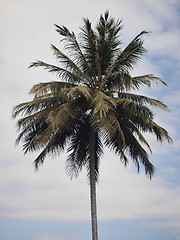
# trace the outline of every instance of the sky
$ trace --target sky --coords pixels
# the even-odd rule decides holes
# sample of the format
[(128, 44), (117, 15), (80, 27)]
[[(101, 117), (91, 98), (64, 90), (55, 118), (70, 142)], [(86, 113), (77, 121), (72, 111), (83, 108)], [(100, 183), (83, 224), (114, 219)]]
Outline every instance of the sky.
[(179, 0), (93, 0), (89, 1), (83, 0), (69, 1), (53, 0), (49, 1), (37, 0), (0, 0), (0, 27), (1, 31), (0, 44), (0, 106), (1, 114), (0, 137), (0, 240), (91, 240), (89, 188), (85, 171), (82, 171), (77, 179), (70, 180), (65, 171), (66, 152), (52, 158), (48, 157), (37, 173), (34, 169), (33, 162), (38, 153), (24, 155), (21, 145), (15, 147), (15, 140), (17, 136), (16, 121), (12, 120), (11, 115), (13, 106), (31, 99), (28, 92), (35, 83), (57, 80), (57, 77), (46, 72), (41, 69), (27, 69), (31, 62), (37, 59), (51, 63), (55, 62), (50, 47), (50, 43), (61, 48), (60, 37), (55, 30), (54, 24), (64, 25), (78, 34), (83, 17), (88, 17), (95, 26), (100, 15), (108, 10), (115, 19), (122, 19), (124, 28), (121, 32), (122, 45), (126, 46), (135, 36), (143, 30), (150, 31), (149, 35), (144, 37), (144, 45), (148, 51), (133, 71), (132, 76), (152, 73), (166, 81), (169, 86), (155, 85), (149, 90), (142, 88), (141, 93), (158, 99), (168, 105), (170, 112), (152, 110), (156, 113), (155, 121), (168, 130), (174, 144), (157, 143), (154, 136), (146, 135), (154, 153), (149, 157), (156, 168), (155, 175), (151, 181), (145, 176), (143, 167), (138, 175), (132, 162), (125, 168), (118, 158), (110, 150), (106, 149), (100, 165), (100, 177), (97, 187), (97, 194), (99, 227), (99, 239), (104, 240), (151, 240), (180, 240), (180, 131), (179, 127), (180, 111), (180, 6)]

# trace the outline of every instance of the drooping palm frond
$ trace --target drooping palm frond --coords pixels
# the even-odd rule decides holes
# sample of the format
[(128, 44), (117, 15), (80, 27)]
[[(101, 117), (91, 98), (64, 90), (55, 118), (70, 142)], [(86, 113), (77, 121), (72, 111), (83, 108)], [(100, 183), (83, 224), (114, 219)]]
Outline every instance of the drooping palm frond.
[[(95, 180), (97, 183), (99, 176), (99, 172), (100, 158), (102, 157), (103, 153), (103, 145), (101, 139), (101, 132), (99, 131), (95, 131), (94, 146), (94, 150), (95, 164), (94, 168)], [(91, 162), (90, 164), (91, 159), (90, 150), (89, 151), (89, 155), (88, 153), (87, 159), (88, 161), (86, 162), (86, 166), (85, 166), (87, 170), (87, 178), (90, 184), (91, 178), (91, 168), (90, 170)], [(90, 149), (90, 145), (89, 143), (89, 147)], [(90, 139), (89, 142), (90, 144)]]
[(79, 76), (70, 71), (66, 70), (68, 69), (61, 68), (57, 66), (40, 61), (34, 61), (34, 63), (33, 61), (29, 67), (30, 68), (34, 67), (35, 68), (39, 67), (43, 67), (44, 69), (50, 71), (48, 72), (53, 73), (55, 74), (61, 78), (65, 81), (72, 83), (74, 83), (75, 84), (80, 82)]
[(86, 102), (84, 98), (76, 98), (78, 99), (73, 99), (63, 104), (55, 109), (55, 110), (50, 112), (49, 115), (49, 119), (53, 129), (56, 129), (58, 127), (69, 128), (69, 125), (71, 128), (72, 123), (82, 116), (81, 115), (87, 110), (87, 107)]
[(39, 121), (40, 120), (42, 120), (47, 121), (48, 119), (49, 112), (53, 110), (53, 108), (48, 109), (50, 108), (46, 109), (36, 112), (35, 113), (22, 118), (17, 121), (17, 125), (19, 130), (20, 130), (28, 126), (29, 125), (33, 124)]
[[(23, 148), (25, 155), (27, 152), (31, 152), (37, 150), (38, 150), (46, 145), (46, 144), (49, 139), (49, 133), (51, 130), (51, 129), (47, 127), (49, 126), (47, 122), (42, 119), (38, 119), (40, 120), (33, 123), (28, 124), (22, 128), (16, 141), (16, 145), (17, 144), (21, 141), (25, 142), (24, 143)], [(42, 134), (43, 132), (43, 141), (37, 143), (37, 137)], [(45, 135), (44, 136), (45, 131), (46, 133)], [(47, 131), (48, 133), (47, 135)]]
[[(90, 153), (90, 136), (91, 126), (88, 115), (84, 115), (78, 122), (75, 126), (73, 133), (70, 139), (68, 151), (69, 154), (66, 163), (66, 169), (67, 173), (71, 178), (76, 177), (77, 177), (79, 173), (82, 169), (82, 167), (86, 167), (87, 171), (87, 176), (89, 179), (90, 173), (90, 163), (89, 165), (90, 157), (89, 159)], [(97, 131), (95, 134), (95, 170), (96, 180), (98, 179), (99, 171), (99, 162), (100, 158), (103, 153), (102, 149), (103, 147), (100, 139), (100, 135)]]
[[(126, 140), (122, 139), (122, 138), (121, 134), (117, 131), (109, 137), (109, 134), (107, 134), (106, 131), (103, 138), (105, 146), (109, 148), (114, 151), (115, 154), (120, 157), (120, 160), (125, 164), (123, 165), (127, 166), (128, 160), (128, 159), (125, 154), (124, 147), (124, 141)], [(123, 135), (124, 137), (124, 134)]]
[(69, 155), (66, 162), (66, 169), (67, 173), (71, 178), (76, 177), (77, 177), (83, 166), (85, 166), (87, 161), (87, 157), (89, 153), (89, 143), (90, 125), (87, 116), (81, 118), (76, 126), (71, 138), (69, 145), (68, 151)]
[(150, 126), (149, 130), (150, 132), (152, 131), (155, 135), (158, 141), (162, 142), (161, 143), (165, 140), (169, 143), (172, 143), (172, 139), (169, 137), (168, 133), (165, 129), (161, 127), (156, 123), (153, 121), (150, 122)]
[(147, 153), (132, 133), (129, 128), (125, 127), (127, 126), (125, 124), (123, 127), (125, 139), (126, 145), (126, 150), (130, 156), (131, 158), (135, 163), (139, 172), (140, 168), (140, 164), (142, 163), (143, 164), (145, 168), (145, 172), (150, 178), (153, 176), (154, 172), (154, 168), (153, 164), (149, 161), (149, 158)]
[(166, 105), (160, 101), (155, 99), (151, 98), (141, 95), (134, 94), (125, 92), (120, 92), (118, 95), (120, 98), (132, 100), (135, 104), (136, 103), (143, 105), (150, 104), (148, 105), (153, 106), (169, 111)]
[(101, 91), (98, 91), (98, 90), (93, 93), (95, 93), (93, 98), (91, 102), (91, 107), (93, 110), (93, 115), (97, 113), (98, 113), (100, 118), (106, 117), (106, 115), (108, 112), (108, 111), (112, 109), (112, 107), (116, 106), (117, 102), (116, 103), (116, 99), (112, 98), (113, 97), (108, 96)]
[(72, 83), (64, 82), (54, 81), (50, 81), (52, 82), (40, 83), (39, 83), (35, 85), (30, 89), (29, 94), (33, 94), (35, 98), (40, 97), (47, 96), (47, 94), (49, 94), (53, 96), (61, 95), (63, 96), (64, 94), (64, 98), (67, 99), (66, 95), (65, 97), (65, 92), (62, 91), (63, 89), (75, 87), (76, 85)]
[(86, 102), (90, 102), (92, 99), (92, 92), (91, 88), (84, 86), (77, 86), (67, 89), (67, 93), (71, 100), (72, 99), (80, 97), (78, 96), (82, 96), (88, 101)]
[(151, 87), (153, 83), (161, 83), (166, 86), (167, 85), (166, 82), (165, 82), (158, 77), (157, 77), (152, 74), (148, 74), (146, 75), (139, 76), (133, 77), (132, 76), (132, 80), (131, 85), (132, 89), (138, 89), (142, 86), (144, 85), (150, 87)]
[(60, 105), (64, 103), (64, 94), (63, 96), (59, 95), (61, 96), (55, 96), (51, 97), (51, 96), (47, 98), (48, 97), (37, 97), (33, 100), (28, 102), (22, 103), (18, 105), (13, 108), (12, 117), (15, 118), (19, 115), (28, 116), (37, 112), (44, 109), (50, 109), (53, 107), (55, 108)]
[(57, 129), (46, 144), (46, 145), (38, 156), (34, 161), (35, 168), (38, 169), (41, 164), (43, 164), (45, 157), (50, 154), (58, 154), (62, 151), (63, 151), (66, 145), (67, 141), (70, 137), (72, 133), (72, 130), (66, 131), (68, 130), (62, 131), (62, 128), (60, 132), (59, 133), (58, 129)]

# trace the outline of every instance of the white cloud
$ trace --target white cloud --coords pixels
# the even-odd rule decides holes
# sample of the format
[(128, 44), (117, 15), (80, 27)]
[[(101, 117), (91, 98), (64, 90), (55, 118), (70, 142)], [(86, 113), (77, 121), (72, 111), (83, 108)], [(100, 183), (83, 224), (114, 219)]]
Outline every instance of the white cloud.
[(180, 32), (178, 28), (177, 26), (177, 28), (163, 32), (156, 33), (156, 34), (152, 32), (146, 42), (147, 48), (150, 51), (151, 55), (158, 57), (158, 58), (163, 57), (169, 57), (169, 59), (179, 60), (180, 52), (180, 45), (179, 41), (180, 37)]
[(82, 238), (78, 236), (75, 236), (75, 235), (64, 238), (52, 235), (43, 235), (38, 237), (34, 240), (82, 240)]
[(180, 90), (176, 90), (172, 92), (169, 92), (171, 93), (167, 96), (168, 98), (168, 102), (172, 104), (180, 105)]
[(35, 239), (36, 240), (70, 240), (68, 239), (59, 237), (50, 235), (43, 235), (45, 236), (41, 236)]
[[(90, 220), (89, 186), (87, 184), (85, 173), (82, 173), (78, 179), (71, 181), (65, 176), (64, 163), (59, 161), (59, 159), (55, 160), (48, 159), (50, 163), (45, 163), (38, 173), (34, 173), (29, 164), (26, 166), (20, 165), (8, 167), (5, 172), (1, 170), (1, 179), (5, 179), (1, 184), (1, 196), (0, 205), (4, 207), (1, 212), (1, 217), (25, 219), (69, 220)], [(97, 188), (98, 202), (98, 211), (99, 219), (125, 219), (160, 218), (171, 221), (172, 220), (178, 224), (180, 213), (179, 209), (180, 189), (178, 187), (171, 189), (162, 178), (156, 177), (150, 182), (142, 173), (138, 175), (132, 169), (132, 165), (124, 169), (118, 159), (107, 152), (105, 157), (102, 161), (100, 171), (100, 181)], [(64, 157), (60, 161), (64, 161)], [(173, 167), (171, 171), (173, 175)]]

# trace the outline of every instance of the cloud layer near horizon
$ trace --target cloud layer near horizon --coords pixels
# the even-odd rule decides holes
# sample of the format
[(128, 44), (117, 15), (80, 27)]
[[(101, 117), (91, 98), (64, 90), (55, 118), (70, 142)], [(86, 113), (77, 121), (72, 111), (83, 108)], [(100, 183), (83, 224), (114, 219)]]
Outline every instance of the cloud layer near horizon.
[[(80, 175), (79, 178), (72, 181), (65, 175), (64, 167), (65, 155), (60, 159), (47, 159), (47, 161), (38, 173), (33, 172), (33, 167), (29, 164), (24, 164), (19, 162), (19, 165), (9, 166), (0, 171), (3, 180), (0, 184), (2, 196), (0, 201), (0, 205), (4, 207), (1, 210), (1, 217), (22, 219), (51, 220), (63, 220), (67, 221), (78, 220), (88, 221), (90, 216), (89, 211), (89, 187), (87, 183), (85, 172)], [(166, 225), (169, 223), (173, 228), (180, 227), (180, 217), (179, 205), (180, 187), (169, 187), (169, 183), (164, 180), (162, 176), (157, 176), (151, 181), (142, 173), (138, 175), (133, 169), (132, 164), (128, 168), (124, 168), (117, 157), (114, 157), (111, 152), (106, 151), (105, 157), (102, 161), (101, 168), (101, 175), (97, 189), (98, 193), (99, 219), (104, 220), (111, 219), (136, 219), (159, 218), (164, 220), (160, 223)], [(177, 169), (171, 168), (163, 169), (170, 174), (175, 174)], [(7, 187), (3, 191), (3, 186)]]

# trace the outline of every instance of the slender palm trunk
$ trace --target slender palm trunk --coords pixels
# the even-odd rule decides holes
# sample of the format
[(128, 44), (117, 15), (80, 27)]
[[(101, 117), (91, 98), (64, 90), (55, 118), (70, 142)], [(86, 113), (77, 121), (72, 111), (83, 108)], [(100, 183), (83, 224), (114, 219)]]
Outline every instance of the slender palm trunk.
[(90, 191), (91, 209), (91, 216), (92, 234), (92, 240), (98, 240), (98, 235), (97, 218), (97, 214), (96, 197), (96, 186), (95, 169), (95, 134), (93, 130), (91, 130), (90, 137)]

